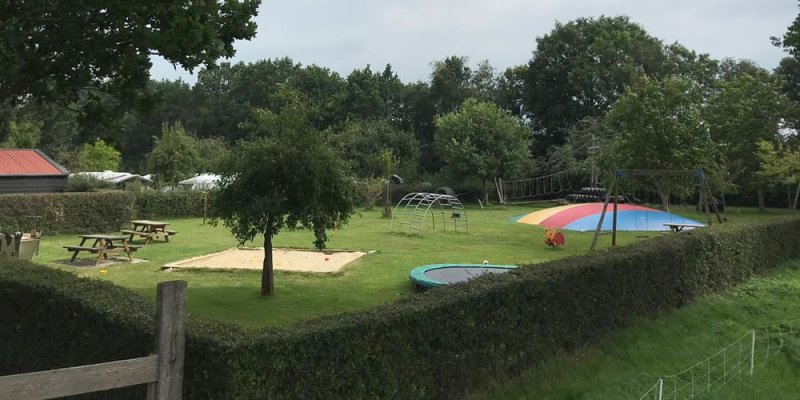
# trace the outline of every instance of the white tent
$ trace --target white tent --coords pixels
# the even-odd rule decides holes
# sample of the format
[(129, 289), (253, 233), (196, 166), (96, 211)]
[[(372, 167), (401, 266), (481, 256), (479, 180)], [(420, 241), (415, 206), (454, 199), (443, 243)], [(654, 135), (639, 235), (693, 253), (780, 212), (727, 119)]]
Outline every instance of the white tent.
[(208, 173), (203, 174), (199, 174), (192, 178), (187, 179), (179, 182), (178, 185), (184, 188), (194, 190), (208, 190), (213, 189), (217, 187), (217, 183), (220, 178), (219, 175)]
[(152, 184), (154, 182), (147, 177), (126, 172), (116, 172), (114, 171), (107, 170), (99, 172), (79, 172), (70, 175), (81, 176), (86, 176), (103, 181), (119, 184), (137, 181), (148, 184)]

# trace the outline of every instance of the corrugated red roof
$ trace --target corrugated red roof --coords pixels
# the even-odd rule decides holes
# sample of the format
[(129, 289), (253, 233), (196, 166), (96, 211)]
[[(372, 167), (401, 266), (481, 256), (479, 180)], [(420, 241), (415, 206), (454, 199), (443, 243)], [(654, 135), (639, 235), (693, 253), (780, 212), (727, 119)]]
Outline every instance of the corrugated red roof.
[(29, 149), (0, 149), (0, 175), (32, 175), (51, 174), (62, 175), (65, 173), (57, 167), (53, 162), (35, 150)]

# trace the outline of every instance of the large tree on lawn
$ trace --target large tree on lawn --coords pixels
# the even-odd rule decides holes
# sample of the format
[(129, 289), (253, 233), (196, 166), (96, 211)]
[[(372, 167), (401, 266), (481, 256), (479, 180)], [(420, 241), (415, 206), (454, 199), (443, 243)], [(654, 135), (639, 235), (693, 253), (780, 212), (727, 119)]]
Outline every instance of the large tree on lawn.
[(484, 192), (484, 201), (488, 200), (487, 182), (495, 177), (513, 178), (530, 175), (533, 167), (533, 161), (530, 154), (531, 142), (530, 129), (518, 118), (510, 115), (494, 104), (482, 102), (472, 98), (466, 100), (459, 111), (454, 111), (437, 118), (435, 122), (436, 129), (435, 142), (446, 168), (459, 177), (477, 177), (482, 180)]
[(214, 203), (216, 218), (222, 220), (241, 244), (252, 240), (261, 233), (264, 237), (264, 259), (262, 272), (261, 295), (268, 296), (274, 292), (272, 249), (272, 238), (282, 229), (306, 228), (314, 232), (316, 249), (323, 250), (328, 239), (326, 231), (346, 224), (354, 210), (355, 183), (348, 174), (346, 165), (328, 144), (323, 136), (311, 124), (307, 108), (299, 99), (297, 92), (283, 91), (286, 102), (279, 112), (257, 110), (251, 123), (245, 125), (253, 139), (239, 141), (222, 167), (220, 185)]

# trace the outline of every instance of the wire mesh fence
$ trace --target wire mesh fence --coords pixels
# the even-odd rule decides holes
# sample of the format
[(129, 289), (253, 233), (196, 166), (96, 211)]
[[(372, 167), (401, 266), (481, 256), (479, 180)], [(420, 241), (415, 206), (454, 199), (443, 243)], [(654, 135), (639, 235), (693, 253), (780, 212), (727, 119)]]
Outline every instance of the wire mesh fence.
[(698, 396), (710, 394), (733, 382), (752, 375), (756, 369), (764, 366), (772, 359), (781, 354), (785, 346), (796, 344), (795, 340), (800, 339), (800, 320), (793, 320), (774, 325), (767, 326), (751, 330), (712, 355), (678, 373), (661, 377), (653, 385), (646, 389), (640, 400), (675, 400), (692, 399)]

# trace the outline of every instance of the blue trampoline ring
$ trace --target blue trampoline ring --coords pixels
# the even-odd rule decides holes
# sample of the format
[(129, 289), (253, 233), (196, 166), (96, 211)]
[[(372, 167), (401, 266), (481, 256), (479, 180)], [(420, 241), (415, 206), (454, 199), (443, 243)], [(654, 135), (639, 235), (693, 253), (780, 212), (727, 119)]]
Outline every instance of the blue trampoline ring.
[(419, 287), (424, 288), (431, 288), (438, 287), (452, 283), (465, 282), (476, 277), (489, 273), (504, 273), (517, 268), (517, 266), (511, 265), (459, 264), (432, 264), (417, 267), (412, 270), (409, 275), (412, 282)]

